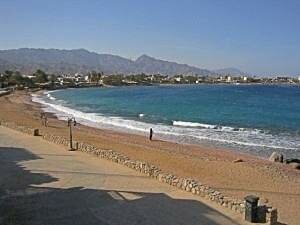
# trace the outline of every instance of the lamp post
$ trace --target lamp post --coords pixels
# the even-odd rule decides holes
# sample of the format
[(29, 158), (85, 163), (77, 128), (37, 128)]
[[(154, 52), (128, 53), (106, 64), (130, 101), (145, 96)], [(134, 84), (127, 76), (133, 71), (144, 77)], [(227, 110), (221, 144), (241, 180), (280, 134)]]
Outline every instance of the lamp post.
[(74, 150), (73, 149), (73, 143), (72, 130), (72, 126), (76, 126), (77, 123), (74, 117), (70, 118), (69, 117), (67, 121), (68, 123), (69, 130), (70, 144), (70, 151)]

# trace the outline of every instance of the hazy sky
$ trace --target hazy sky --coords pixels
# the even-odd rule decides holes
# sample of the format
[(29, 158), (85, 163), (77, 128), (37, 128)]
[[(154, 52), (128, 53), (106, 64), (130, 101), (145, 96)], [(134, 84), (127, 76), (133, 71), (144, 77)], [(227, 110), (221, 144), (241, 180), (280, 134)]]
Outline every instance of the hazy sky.
[(70, 49), (81, 48), (102, 53), (116, 54), (133, 59), (142, 54), (147, 54), (154, 57), (198, 66), (202, 68), (213, 69), (227, 67), (236, 67), (247, 72), (258, 74), (284, 73), (292, 75), (300, 74), (300, 0), (80, 0), (0, 0), (0, 49), (7, 49), (24, 47), (57, 48)]

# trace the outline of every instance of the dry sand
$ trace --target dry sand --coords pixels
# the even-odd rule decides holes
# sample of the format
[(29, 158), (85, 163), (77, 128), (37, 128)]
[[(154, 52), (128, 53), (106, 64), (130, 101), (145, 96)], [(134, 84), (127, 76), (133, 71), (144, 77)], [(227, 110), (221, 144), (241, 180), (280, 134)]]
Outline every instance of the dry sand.
[[(203, 146), (186, 145), (156, 140), (151, 142), (146, 137), (107, 130), (101, 130), (80, 125), (74, 128), (74, 139), (78, 141), (83, 141), (105, 149), (113, 149), (123, 153), (133, 159), (146, 161), (159, 167), (164, 171), (181, 176), (193, 178), (214, 188), (229, 196), (241, 198), (253, 193), (279, 210), (279, 221), (284, 224), (297, 224), (300, 220), (300, 171), (293, 169), (286, 165), (267, 162), (269, 161), (245, 154), (238, 153), (228, 150)], [(39, 128), (41, 132), (46, 131), (57, 135), (68, 136), (68, 129), (65, 121), (59, 121), (54, 116), (49, 114), (49, 128), (42, 127), (40, 119), (40, 106), (31, 102), (30, 96), (24, 92), (16, 92), (16, 93), (6, 96), (0, 98), (0, 119), (8, 121), (12, 121), (16, 122), (20, 125), (24, 125)], [(243, 159), (244, 162), (232, 163), (237, 158)]]

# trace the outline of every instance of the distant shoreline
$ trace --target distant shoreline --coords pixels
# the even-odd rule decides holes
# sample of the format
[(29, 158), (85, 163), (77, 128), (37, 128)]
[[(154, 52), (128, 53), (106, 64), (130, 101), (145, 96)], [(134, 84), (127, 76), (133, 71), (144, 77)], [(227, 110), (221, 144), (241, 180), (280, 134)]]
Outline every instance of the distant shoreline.
[(81, 88), (105, 88), (124, 87), (142, 87), (169, 86), (197, 86), (210, 85), (223, 86), (221, 85), (228, 86), (265, 86), (299, 86), (300, 88), (300, 83), (294, 83), (296, 84), (290, 83), (209, 83), (189, 84), (179, 84), (169, 83), (171, 84), (165, 83), (166, 84), (153, 83), (155, 84), (147, 85), (140, 84), (136, 85), (111, 85), (91, 86), (82, 86), (66, 87), (62, 87), (50, 89), (39, 89), (42, 90), (59, 90), (76, 88), (80, 89)]

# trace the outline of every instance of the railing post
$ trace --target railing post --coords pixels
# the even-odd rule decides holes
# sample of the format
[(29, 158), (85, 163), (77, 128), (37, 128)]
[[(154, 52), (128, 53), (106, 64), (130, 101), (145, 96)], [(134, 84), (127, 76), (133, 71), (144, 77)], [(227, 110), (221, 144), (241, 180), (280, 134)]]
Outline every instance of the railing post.
[(72, 130), (72, 126), (76, 126), (77, 123), (74, 117), (70, 118), (68, 118), (67, 123), (68, 121), (69, 133), (69, 141), (70, 149), (68, 150), (72, 151), (74, 150), (73, 145), (73, 141)]

